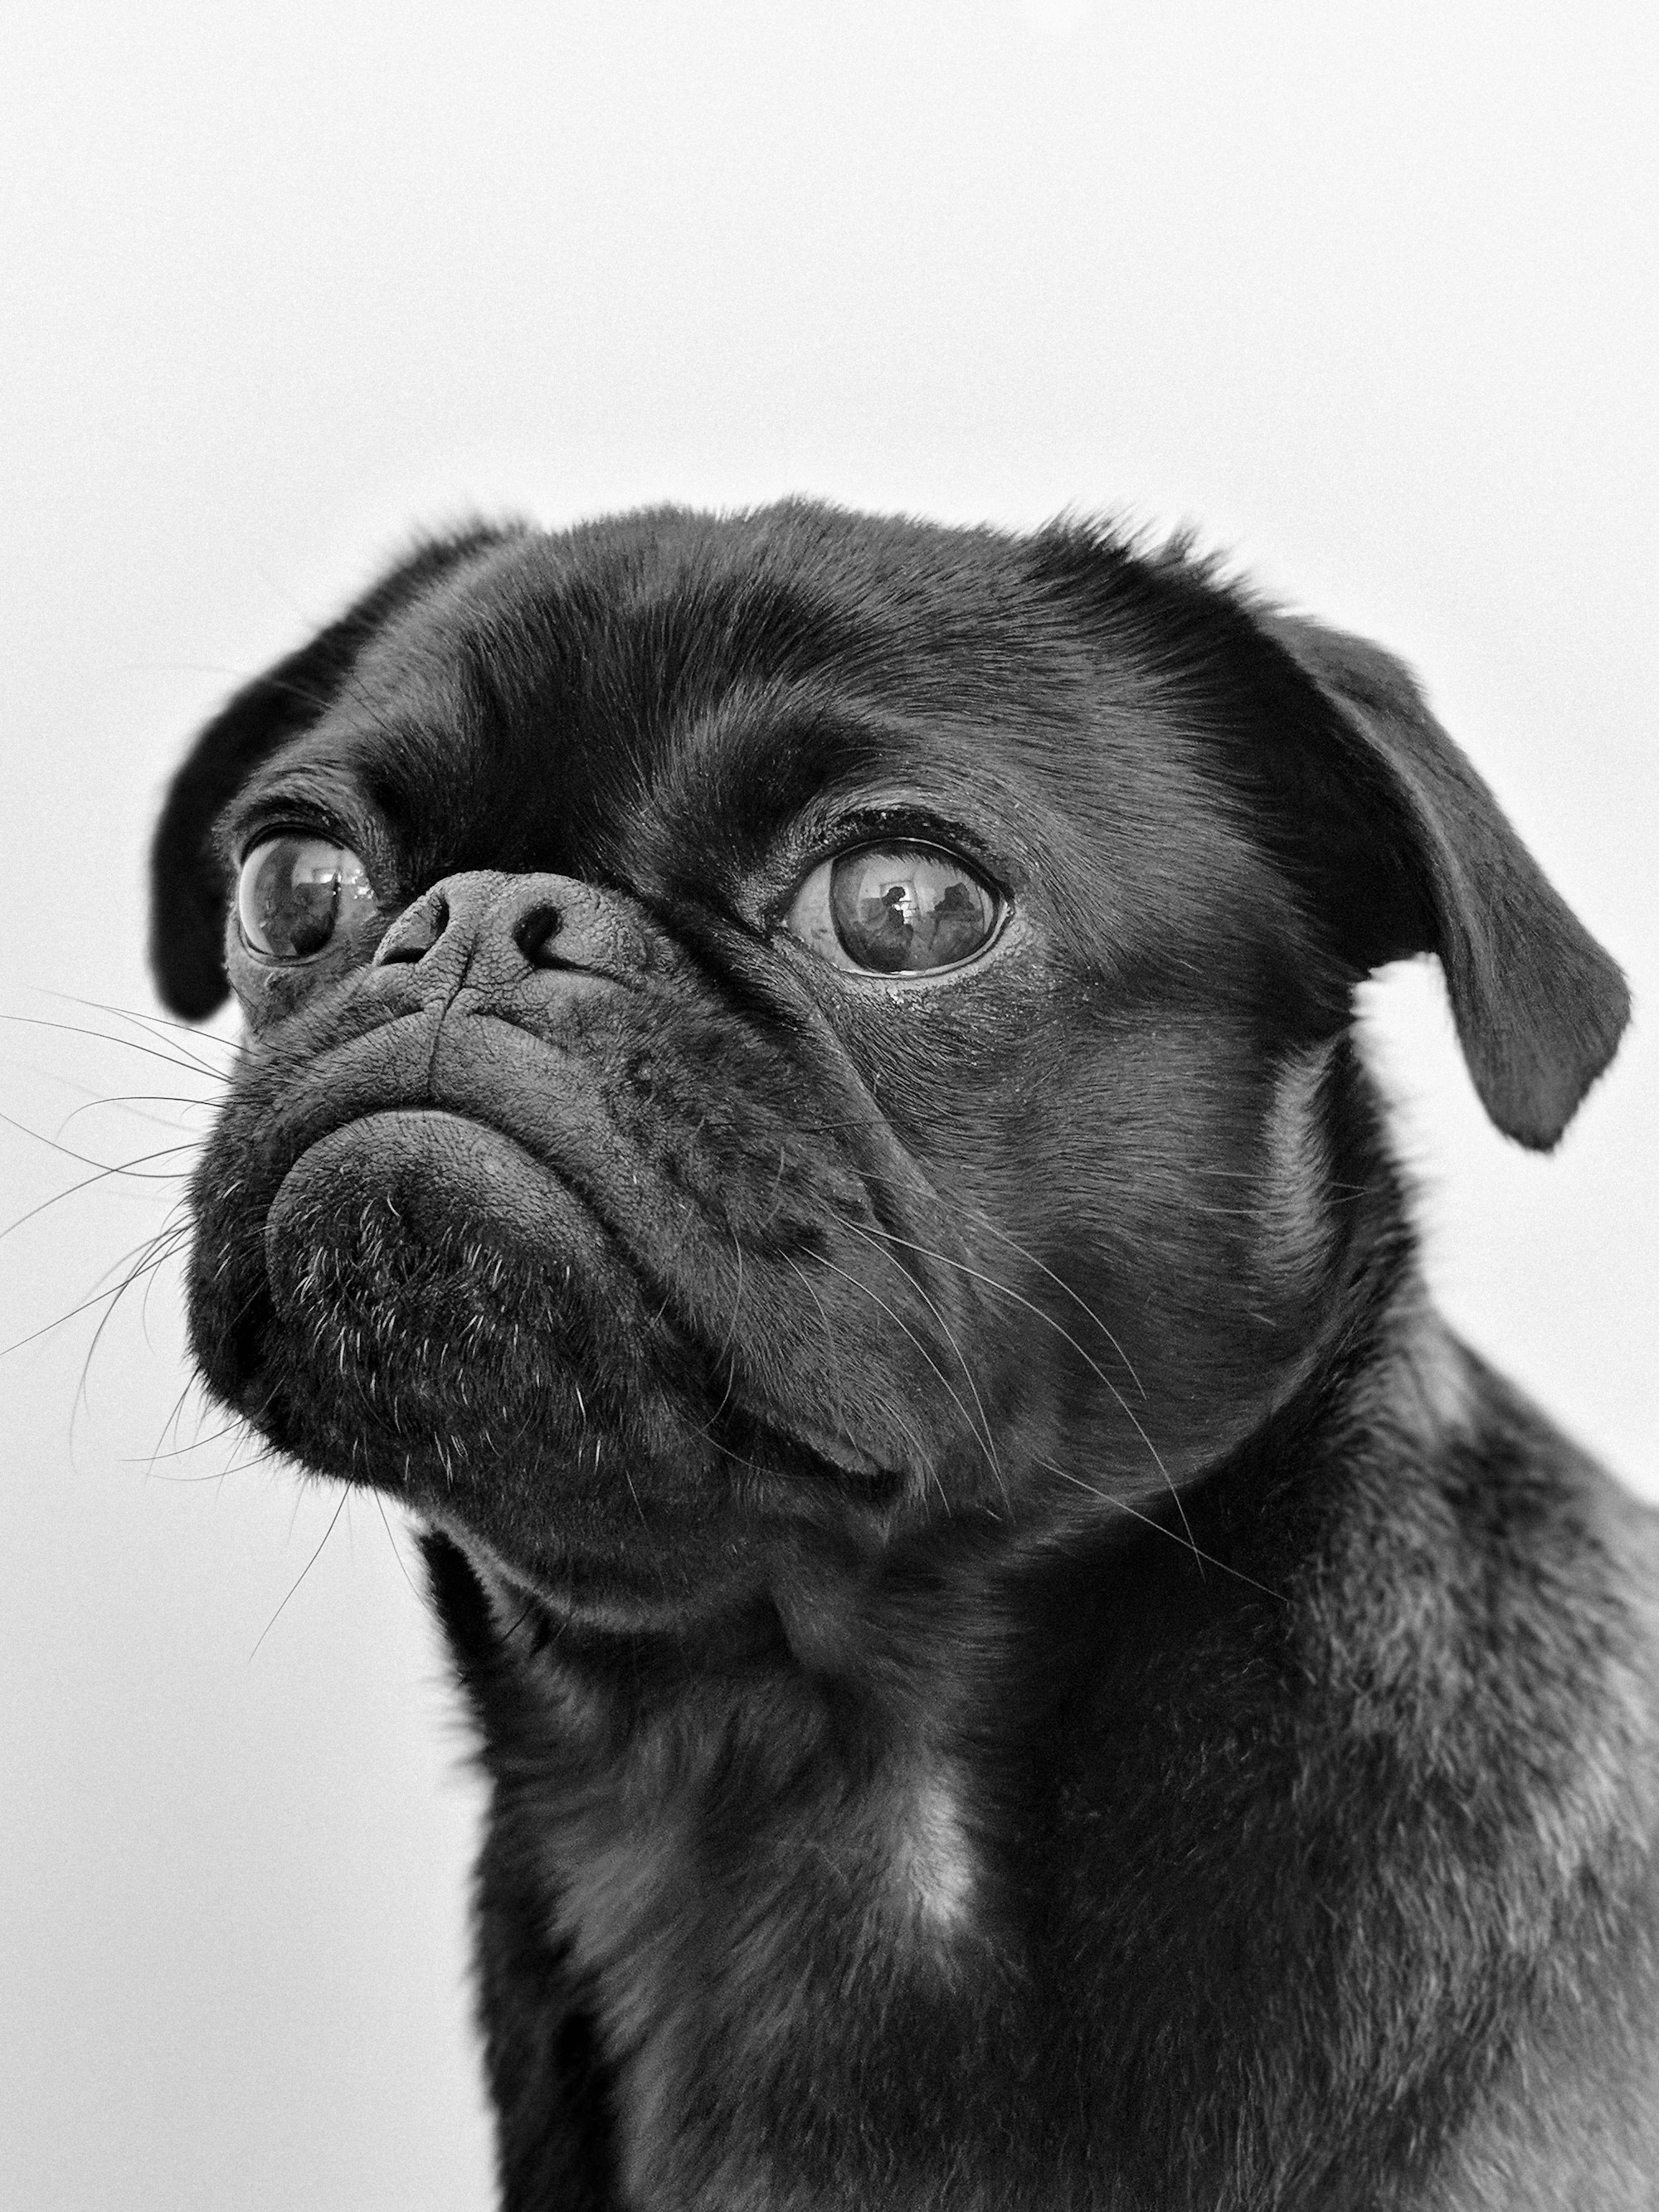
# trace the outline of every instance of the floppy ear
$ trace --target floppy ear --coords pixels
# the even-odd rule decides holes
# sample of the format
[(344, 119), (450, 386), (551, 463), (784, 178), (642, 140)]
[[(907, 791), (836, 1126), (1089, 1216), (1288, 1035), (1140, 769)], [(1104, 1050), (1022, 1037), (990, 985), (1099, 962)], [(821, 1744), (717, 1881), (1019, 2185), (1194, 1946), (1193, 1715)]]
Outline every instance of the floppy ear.
[(1623, 975), (1553, 891), (1502, 813), (1492, 793), (1434, 719), (1407, 668), (1377, 647), (1297, 617), (1257, 613), (1258, 623), (1318, 688), (1334, 714), (1339, 739), (1352, 748), (1354, 782), (1382, 802), (1372, 834), (1388, 836), (1395, 851), (1368, 882), (1371, 941), (1361, 952), (1365, 967), (1425, 950), (1440, 957), (1464, 1055), (1480, 1099), (1498, 1127), (1534, 1150), (1552, 1148), (1614, 1051), (1630, 1012)]
[(205, 728), (172, 781), (152, 846), (150, 957), (161, 997), (170, 1011), (190, 1020), (206, 1018), (228, 995), (222, 950), (228, 891), (210, 837), (217, 816), (256, 767), (278, 747), (313, 724), (343, 688), (363, 646), (392, 616), (456, 565), (514, 534), (511, 528), (480, 526), (422, 544), (317, 636), (240, 690)]

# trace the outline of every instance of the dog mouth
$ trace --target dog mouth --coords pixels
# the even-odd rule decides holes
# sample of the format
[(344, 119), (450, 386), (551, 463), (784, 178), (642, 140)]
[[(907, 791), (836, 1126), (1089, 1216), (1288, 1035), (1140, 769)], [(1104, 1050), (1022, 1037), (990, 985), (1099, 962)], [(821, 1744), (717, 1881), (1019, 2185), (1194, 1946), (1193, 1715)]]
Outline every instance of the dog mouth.
[(443, 1247), (464, 1231), (480, 1263), (492, 1250), (558, 1251), (574, 1238), (580, 1249), (603, 1227), (591, 1201), (507, 1129), (434, 1103), (391, 1104), (356, 1114), (309, 1138), (281, 1176), (264, 1217), (266, 1271), (280, 1309), (287, 1310), (315, 1284), (306, 1258), (337, 1229), (380, 1215), (389, 1218), (413, 1246)]
[(283, 1173), (264, 1219), (264, 1271), (283, 1383), (279, 1413), (268, 1357), (248, 1384), (263, 1426), (275, 1415), (308, 1461), (383, 1485), (393, 1463), (398, 1488), (416, 1487), (434, 1458), (447, 1486), (469, 1455), (509, 1455), (532, 1439), (574, 1438), (577, 1455), (594, 1445), (597, 1475), (605, 1434), (654, 1460), (673, 1425), (734, 1477), (817, 1488), (831, 1480), (846, 1499), (882, 1510), (905, 1489), (904, 1470), (882, 1465), (850, 1437), (745, 1388), (684, 1283), (659, 1280), (602, 1194), (507, 1127), (434, 1102), (374, 1106), (310, 1138)]

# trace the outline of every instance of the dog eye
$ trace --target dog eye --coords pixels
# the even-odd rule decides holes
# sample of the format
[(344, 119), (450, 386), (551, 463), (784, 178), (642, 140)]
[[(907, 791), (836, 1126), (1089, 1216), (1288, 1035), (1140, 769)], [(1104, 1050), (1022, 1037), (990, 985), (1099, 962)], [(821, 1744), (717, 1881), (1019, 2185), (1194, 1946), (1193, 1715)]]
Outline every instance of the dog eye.
[(917, 844), (864, 847), (819, 864), (801, 884), (787, 917), (787, 927), (815, 951), (840, 968), (889, 975), (927, 974), (962, 964), (986, 948), (996, 932), (1002, 914), (1000, 898), (966, 863), (939, 848)]
[(289, 833), (269, 838), (251, 849), (241, 864), (237, 887), (237, 915), (242, 935), (252, 949), (269, 957), (289, 961), (313, 957), (331, 940), (341, 921), (375, 910), (374, 896), (362, 861), (349, 849), (325, 840)]

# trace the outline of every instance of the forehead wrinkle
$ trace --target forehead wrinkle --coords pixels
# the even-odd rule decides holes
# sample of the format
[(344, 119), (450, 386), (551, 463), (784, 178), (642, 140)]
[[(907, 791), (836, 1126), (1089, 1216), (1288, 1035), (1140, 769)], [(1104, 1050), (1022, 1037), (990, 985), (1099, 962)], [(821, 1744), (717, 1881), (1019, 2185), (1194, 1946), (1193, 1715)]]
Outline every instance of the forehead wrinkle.
[[(535, 685), (547, 662), (575, 659), (596, 695), (668, 724), (744, 682), (822, 680), (897, 709), (946, 706), (973, 690), (1046, 698), (1066, 680), (1054, 663), (1066, 628), (1024, 580), (999, 576), (976, 538), (970, 559), (961, 533), (925, 532), (933, 557), (918, 568), (895, 560), (897, 526), (832, 546), (820, 514), (805, 535), (784, 508), (744, 518), (669, 515), (625, 518), (615, 527), (519, 541), (501, 557), (471, 572), (441, 614), (468, 616), (501, 645), (519, 680)], [(963, 571), (944, 589), (936, 565), (954, 549)]]
[(422, 878), (470, 865), (520, 867), (563, 865), (592, 766), (614, 769), (615, 757), (592, 698), (595, 655), (586, 648), (582, 610), (525, 596), (524, 548), (516, 546), (439, 599), (428, 601), (371, 643), (355, 672), (351, 692), (314, 732), (319, 744), (350, 763), (404, 849), (414, 876)]
[(853, 666), (837, 665), (823, 678), (799, 680), (777, 672), (732, 679), (714, 700), (682, 715), (671, 731), (653, 782), (678, 791), (711, 786), (723, 775), (775, 781), (781, 762), (793, 767), (804, 755), (823, 760), (819, 785), (859, 775), (922, 778), (940, 767), (954, 779), (972, 775), (993, 730), (1002, 757), (994, 783), (1006, 778), (1007, 753), (1036, 768), (1053, 765), (1057, 737), (1081, 748), (1091, 743), (1091, 701), (1070, 667), (1049, 668), (1042, 685), (988, 681), (984, 668), (916, 662), (895, 669), (885, 655)]
[[(427, 641), (447, 662), (447, 687), (467, 695), (475, 743), (489, 761), (488, 783), (513, 790), (514, 819), (501, 829), (543, 846), (554, 830), (584, 848), (615, 843), (677, 758), (684, 730), (736, 687), (756, 690), (858, 659), (861, 647), (838, 605), (808, 580), (774, 574), (763, 561), (745, 570), (710, 574), (686, 566), (684, 549), (601, 541), (587, 546), (545, 540), (517, 549), (515, 559), (480, 574), (429, 622)], [(554, 812), (537, 802), (553, 783), (558, 793)], [(542, 817), (532, 831), (525, 809)]]
[(829, 829), (836, 805), (933, 812), (973, 834), (990, 848), (1030, 865), (1035, 848), (1047, 842), (1039, 783), (984, 752), (981, 725), (923, 712), (905, 716), (844, 698), (827, 699), (816, 687), (739, 686), (718, 707), (685, 724), (653, 781), (645, 819), (669, 833), (684, 825), (720, 838), (735, 856), (823, 811)]
[(826, 699), (819, 687), (774, 684), (738, 686), (720, 706), (683, 724), (674, 751), (661, 765), (645, 805), (624, 833), (632, 860), (663, 886), (675, 884), (688, 851), (695, 855), (699, 882), (707, 860), (716, 853), (738, 874), (766, 861), (784, 839), (801, 848), (832, 840), (854, 810), (937, 817), (943, 830), (959, 829), (969, 848), (1013, 891), (1040, 878), (1051, 885), (1090, 877), (1091, 857), (1064, 808), (1054, 803), (1054, 761), (1039, 743), (1015, 758), (984, 745), (984, 723), (924, 712), (902, 715), (847, 698)]
[[(964, 798), (994, 843), (1020, 794), (1020, 842), (1066, 848), (1112, 798), (1111, 762), (1101, 759), (1103, 696), (1143, 690), (1130, 670), (1105, 668), (1037, 593), (991, 590), (984, 574), (963, 607), (893, 577), (888, 546), (847, 547), (836, 562), (815, 561), (803, 546), (738, 530), (712, 575), (697, 568), (713, 550), (702, 527), (684, 544), (538, 538), (517, 541), (409, 611), (367, 648), (319, 739), (354, 759), (434, 863), (487, 841), (509, 865), (571, 865), (609, 854), (621, 866), (631, 836), (689, 823), (744, 843), (827, 793), (853, 794), (860, 783), (904, 781), (949, 815)], [(998, 775), (975, 773), (993, 726), (999, 750)]]
[(687, 805), (721, 807), (733, 799), (758, 793), (770, 802), (768, 811), (793, 812), (830, 784), (880, 775), (890, 766), (895, 750), (892, 721), (824, 685), (774, 678), (734, 682), (720, 699), (684, 718), (677, 726), (652, 778), (653, 797), (677, 811)]
[(525, 817), (523, 781), (508, 765), (502, 732), (467, 655), (422, 653), (416, 682), (404, 655), (369, 672), (371, 680), (340, 702), (312, 730), (271, 760), (260, 781), (315, 793), (330, 811), (380, 829), (407, 884), (418, 884), (464, 866), (526, 865), (508, 850), (514, 824)]

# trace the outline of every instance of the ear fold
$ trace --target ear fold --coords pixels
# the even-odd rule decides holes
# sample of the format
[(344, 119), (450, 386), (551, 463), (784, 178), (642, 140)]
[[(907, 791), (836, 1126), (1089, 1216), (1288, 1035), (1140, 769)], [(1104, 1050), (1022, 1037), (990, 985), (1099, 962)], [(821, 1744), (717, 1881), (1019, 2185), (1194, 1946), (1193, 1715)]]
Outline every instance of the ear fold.
[(483, 526), (421, 545), (317, 636), (240, 690), (204, 729), (173, 780), (152, 845), (150, 957), (161, 997), (170, 1011), (189, 1020), (206, 1018), (228, 995), (222, 951), (228, 891), (212, 848), (210, 835), (218, 815), (257, 766), (280, 746), (313, 725), (342, 690), (363, 646), (390, 617), (456, 565), (513, 535), (512, 530)]
[(1462, 1049), (1479, 1095), (1496, 1126), (1528, 1147), (1547, 1151), (1556, 1143), (1590, 1085), (1610, 1061), (1630, 1013), (1623, 974), (1553, 891), (1500, 811), (1493, 795), (1434, 719), (1405, 666), (1375, 646), (1298, 618), (1257, 613), (1258, 623), (1324, 696), (1361, 787), (1370, 787), (1385, 803), (1376, 831), (1397, 850), (1371, 888), (1392, 887), (1368, 917), (1375, 935), (1364, 965), (1424, 950), (1437, 953), (1443, 965)]

